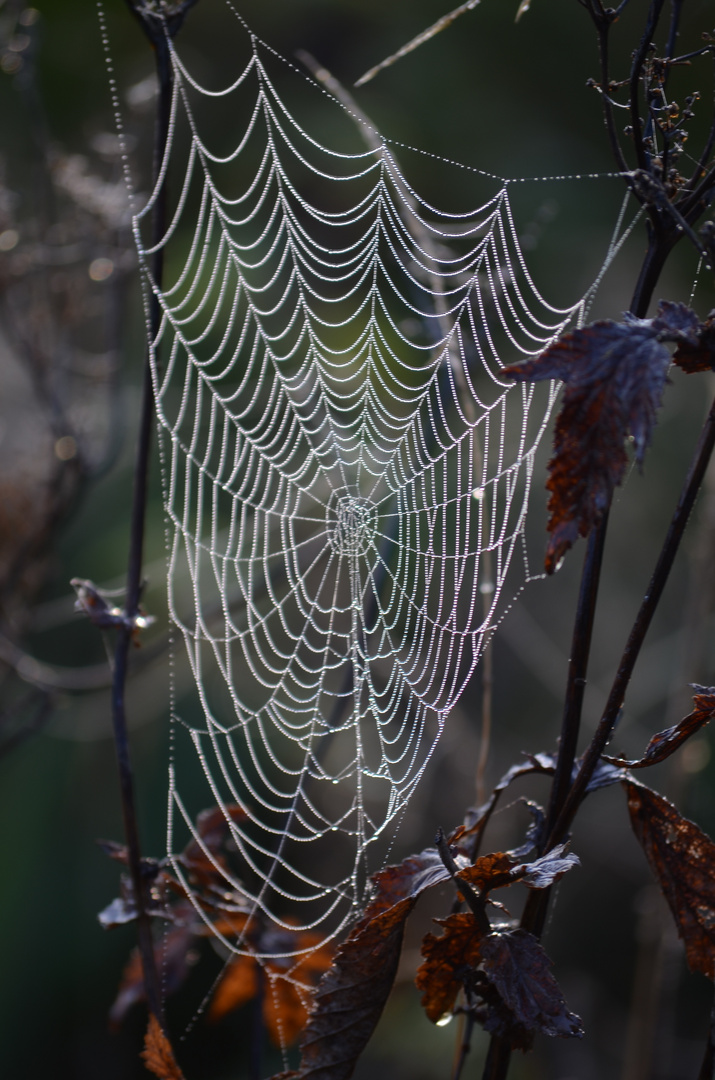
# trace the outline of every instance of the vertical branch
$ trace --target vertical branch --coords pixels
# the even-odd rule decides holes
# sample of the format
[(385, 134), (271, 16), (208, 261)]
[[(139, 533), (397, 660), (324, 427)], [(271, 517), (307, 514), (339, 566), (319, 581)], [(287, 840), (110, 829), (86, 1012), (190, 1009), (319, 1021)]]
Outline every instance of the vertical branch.
[(696, 498), (699, 491), (715, 445), (715, 402), (713, 402), (697, 445), (696, 450), (657, 563), (629, 637), (602, 717), (561, 813), (551, 832), (548, 844), (558, 843), (568, 830), (599, 759), (608, 742), (621, 710), (626, 691), (650, 623), (660, 600)]
[[(574, 625), (558, 754), (546, 822), (545, 837), (549, 837), (569, 793), (578, 742), (595, 613), (599, 587), (603, 553), (608, 525), (609, 511), (608, 507), (599, 522), (590, 534), (582, 572), (579, 596)], [(551, 890), (547, 889), (530, 891), (521, 920), (522, 927), (540, 937), (543, 931)]]
[[(142, 398), (133, 488), (124, 623), (117, 631), (112, 688), (112, 718), (118, 768), (124, 828), (137, 913), (139, 951), (141, 956), (146, 996), (150, 1012), (163, 1024), (160, 984), (154, 949), (147, 883), (142, 872), (141, 853), (126, 716), (126, 687), (129, 651), (142, 591), (142, 571), (149, 465), (154, 409), (151, 362), (160, 323), (161, 311), (156, 291), (152, 291), (149, 303), (149, 338), (143, 371)], [(169, 36), (177, 32), (186, 11), (195, 0), (190, 0), (171, 12), (168, 19), (146, 8), (141, 1), (126, 0), (154, 48), (159, 86), (154, 152), (154, 179), (156, 184), (167, 148), (173, 88), (173, 75), (169, 52)], [(166, 230), (167, 206), (167, 184), (165, 176), (152, 211), (152, 245), (155, 249), (151, 266), (155, 289), (160, 289), (163, 273), (163, 250), (161, 242)]]

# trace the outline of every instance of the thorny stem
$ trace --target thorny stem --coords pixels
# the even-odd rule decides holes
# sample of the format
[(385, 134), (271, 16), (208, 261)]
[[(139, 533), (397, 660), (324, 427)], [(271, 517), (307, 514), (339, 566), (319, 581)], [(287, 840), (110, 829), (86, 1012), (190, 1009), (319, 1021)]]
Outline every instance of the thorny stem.
[[(112, 716), (120, 785), (123, 818), (129, 865), (137, 912), (138, 938), (147, 1000), (150, 1011), (163, 1026), (163, 1014), (159, 978), (154, 949), (147, 883), (142, 872), (141, 854), (126, 716), (125, 697), (129, 650), (132, 639), (132, 622), (138, 614), (142, 588), (142, 568), (150, 450), (154, 406), (150, 359), (160, 324), (160, 307), (156, 294), (152, 293), (149, 304), (150, 342), (145, 359), (138, 441), (135, 464), (125, 608), (126, 623), (117, 630), (112, 689)], [(154, 178), (158, 177), (167, 146), (173, 85), (166, 24), (152, 17), (131, 0), (126, 1), (141, 24), (155, 50), (159, 89), (155, 136)], [(167, 187), (164, 181), (155, 203), (152, 225), (154, 253), (152, 269), (155, 284), (159, 288), (163, 272), (163, 249), (160, 244), (166, 229), (167, 205)]]
[(665, 52), (665, 56), (669, 61), (674, 57), (675, 50), (684, 0), (671, 0), (672, 4), (671, 20)]
[(558, 758), (555, 772), (547, 821), (548, 832), (553, 824), (568, 793), (576, 752), (591, 643), (602, 561), (609, 515), (607, 510), (590, 534), (583, 569), (573, 634)]
[(630, 311), (639, 318), (644, 318), (655, 287), (664, 265), (672, 249), (673, 244), (678, 238), (680, 234), (675, 233), (673, 242), (664, 241), (661, 236), (657, 236), (650, 221), (648, 227), (650, 236), (648, 249), (642, 265), (631, 302)]

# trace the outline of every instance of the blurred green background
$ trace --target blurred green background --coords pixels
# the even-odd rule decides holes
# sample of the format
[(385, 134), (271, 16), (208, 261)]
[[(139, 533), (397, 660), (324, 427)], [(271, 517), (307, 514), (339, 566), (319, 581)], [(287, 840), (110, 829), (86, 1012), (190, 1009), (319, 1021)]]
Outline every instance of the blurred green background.
[[(7, 0), (0, 4), (0, 561), (2, 571), (0, 761), (0, 1074), (11, 1079), (122, 1080), (147, 1075), (138, 1058), (145, 1017), (138, 1007), (118, 1034), (108, 1032), (107, 1013), (133, 940), (132, 927), (104, 934), (95, 916), (118, 892), (118, 868), (99, 851), (95, 839), (123, 837), (109, 716), (105, 648), (98, 632), (73, 615), (72, 576), (120, 588), (126, 560), (131, 475), (143, 342), (140, 294), (130, 242), (105, 64), (95, 7), (84, 0), (48, 0), (33, 7)], [(354, 95), (383, 133), (402, 143), (510, 178), (612, 171), (598, 97), (585, 80), (597, 74), (596, 45), (587, 19), (574, 0), (541, 0), (515, 25), (516, 2), (487, 1)], [(681, 950), (628, 825), (623, 793), (613, 788), (593, 796), (579, 819), (572, 846), (584, 863), (561, 884), (545, 940), (570, 1008), (583, 1017), (587, 1034), (582, 1042), (539, 1041), (533, 1056), (514, 1060), (514, 1079), (684, 1078), (696, 1075), (710, 1006), (706, 981), (686, 974)], [(708, 397), (702, 382), (674, 373), (643, 478), (634, 471), (617, 497), (596, 634), (586, 723), (594, 724), (674, 503)], [(582, 544), (555, 579), (531, 584), (495, 645), (495, 727), (488, 777), (493, 783), (520, 753), (551, 749), (556, 738)], [(650, 736), (689, 711), (688, 681), (713, 683), (712, 562), (715, 484), (709, 482), (650, 638), (615, 744), (635, 756)], [(386, 3), (375, 0), (246, 0), (237, 6), (254, 31), (287, 58), (305, 48), (347, 85), (449, 9), (441, 0)], [(538, 287), (557, 305), (574, 301), (600, 267), (622, 195), (620, 180), (520, 186), (513, 200)], [(148, 606), (158, 621), (136, 654), (129, 706), (143, 843), (148, 855), (164, 851), (167, 789), (167, 665), (163, 643), (163, 523), (155, 462), (147, 539)], [(356, 1075), (425, 1080), (449, 1077), (457, 1024), (435, 1029), (422, 1015), (413, 979), (422, 934), (449, 903), (446, 893), (422, 905), (411, 927), (395, 994)], [(474, 799), (480, 693), (479, 672), (456, 712), (400, 830), (395, 856), (429, 845), (437, 826), (453, 827)], [(152, 71), (152, 54), (124, 3), (104, 3), (137, 188), (147, 189), (153, 104), (142, 89)], [(247, 1078), (251, 1016), (239, 1014), (212, 1028), (199, 1016), (179, 1048), (188, 1079)], [(706, 830), (715, 830), (709, 736), (705, 733), (651, 779)], [(205, 71), (233, 69), (222, 0), (198, 0), (179, 37), (180, 49)], [(410, 177), (440, 207), (469, 203), (474, 181), (467, 170), (436, 168), (410, 154)], [(616, 317), (628, 306), (645, 241), (639, 234), (604, 283), (595, 314)], [(218, 964), (208, 955), (174, 1007), (177, 1031), (186, 1029)], [(696, 263), (686, 250), (675, 252), (657, 295), (688, 301)], [(646, 5), (634, 0), (619, 24), (614, 70), (624, 75)], [(518, 807), (496, 816), (490, 847), (517, 844), (528, 814)], [(688, 5), (688, 39), (695, 41), (713, 15), (705, 1)], [(535, 485), (532, 530), (536, 556), (542, 544), (546, 495)], [(693, 300), (701, 315), (713, 307), (712, 283), (703, 277)], [(477, 1035), (465, 1076), (480, 1076), (485, 1040)], [(503, 804), (522, 794), (544, 799), (544, 787), (524, 781)], [(712, 98), (712, 77), (704, 68), (691, 87)], [(267, 1054), (264, 1075), (281, 1068), (280, 1056)], [(33, 688), (54, 681), (49, 697)]]

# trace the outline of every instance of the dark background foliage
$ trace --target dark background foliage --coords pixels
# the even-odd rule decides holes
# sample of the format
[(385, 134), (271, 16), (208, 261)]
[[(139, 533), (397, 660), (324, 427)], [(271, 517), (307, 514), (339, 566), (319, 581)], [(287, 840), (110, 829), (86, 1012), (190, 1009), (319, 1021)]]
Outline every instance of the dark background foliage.
[[(132, 928), (103, 933), (95, 915), (117, 892), (117, 867), (94, 845), (97, 837), (122, 838), (107, 690), (56, 689), (46, 706), (15, 673), (24, 661), (6, 642), (49, 664), (86, 669), (105, 660), (98, 632), (73, 617), (70, 577), (120, 585), (125, 563), (130, 475), (143, 344), (139, 299), (126, 227), (116, 215), (88, 207), (82, 170), (110, 185), (121, 182), (119, 161), (105, 138), (113, 123), (96, 11), (83, 0), (46, 0), (24, 29), (13, 22), (26, 5), (7, 0), (0, 7), (3, 54), (0, 75), (0, 233), (19, 232), (0, 275), (5, 300), (0, 317), (0, 557), (3, 573), (0, 794), (0, 1056), (4, 1077), (88, 1080), (146, 1076), (137, 1055), (144, 1021), (139, 1009), (119, 1033), (109, 1034), (106, 1015), (133, 938)], [(689, 1077), (697, 1070), (708, 1006), (705, 980), (686, 975), (683, 954), (628, 822), (624, 796), (618, 787), (593, 795), (579, 818), (572, 843), (583, 864), (563, 881), (544, 940), (570, 1007), (582, 1016), (587, 1035), (583, 1042), (540, 1041), (533, 1056), (515, 1061), (514, 1078)], [(514, 26), (515, 3), (485, 3), (357, 93), (359, 103), (385, 133), (402, 142), (510, 177), (611, 171), (597, 95), (584, 85), (597, 66), (590, 26), (573, 0), (540, 1)], [(671, 509), (705, 405), (703, 384), (674, 372), (643, 477), (632, 471), (617, 497), (598, 620), (586, 721), (594, 723)], [(581, 544), (555, 579), (533, 583), (497, 638), (491, 782), (523, 751), (550, 749), (557, 734)], [(712, 683), (711, 561), (715, 492), (709, 483), (653, 630), (614, 746), (637, 757), (649, 736), (689, 712), (688, 682)], [(254, 30), (285, 56), (305, 48), (348, 84), (447, 10), (442, 0), (387, 4), (373, 0), (244, 0), (239, 9)], [(620, 181), (525, 185), (514, 195), (523, 238), (541, 287), (555, 303), (570, 303), (601, 262), (621, 195)], [(140, 651), (129, 705), (144, 849), (154, 855), (164, 849), (167, 752), (166, 659), (152, 660), (164, 629), (161, 605), (163, 529), (155, 468), (148, 537), (149, 607), (160, 618)], [(425, 904), (410, 927), (396, 992), (356, 1074), (428, 1080), (449, 1075), (457, 1024), (435, 1029), (423, 1016), (414, 984), (421, 936), (445, 906), (446, 890)], [(479, 740), (479, 675), (456, 711), (398, 835), (399, 855), (429, 845), (439, 824), (452, 829), (472, 802)], [(179, 1046), (187, 1076), (211, 1080), (245, 1075), (252, 1014), (247, 1010), (210, 1029), (201, 1018)], [(691, 740), (675, 763), (658, 766), (652, 782), (711, 834), (715, 826), (709, 735)], [(123, 2), (105, 3), (122, 94), (152, 73), (151, 53)], [(199, 0), (181, 33), (181, 48), (209, 69), (233, 61), (220, 32), (221, 0)], [(629, 301), (644, 242), (636, 239), (604, 286), (596, 314), (618, 318)], [(420, 183), (437, 203), (469, 201), (474, 177), (463, 169), (437, 169), (425, 158)], [(128, 111), (138, 186), (146, 188), (151, 106)], [(685, 251), (674, 256), (657, 296), (687, 301), (695, 263)], [(208, 955), (176, 1007), (178, 1029), (187, 1026), (218, 963)], [(494, 817), (491, 849), (517, 844), (528, 813), (516, 807)], [(81, 238), (73, 263), (61, 267), (35, 254), (62, 221), (69, 231), (59, 246)], [(638, 0), (618, 28), (624, 64), (645, 5)], [(535, 558), (543, 547), (546, 495), (536, 487), (533, 516)], [(694, 299), (701, 317), (714, 305), (709, 284)], [(693, 26), (707, 30), (707, 4), (693, 5)], [(87, 165), (57, 172), (69, 153), (85, 155)], [(534, 778), (513, 791), (538, 798), (542, 789)], [(46, 375), (59, 356), (63, 365), (61, 386)], [(67, 455), (69, 422), (82, 452)], [(641, 1073), (645, 1046), (653, 1051), (653, 1071)], [(485, 1043), (477, 1038), (472, 1052), (476, 1074)], [(54, 321), (34, 339), (50, 304)], [(100, 354), (88, 377), (76, 369)], [(103, 279), (100, 259), (111, 259), (113, 272)], [(47, 181), (48, 154), (54, 163), (54, 184)]]

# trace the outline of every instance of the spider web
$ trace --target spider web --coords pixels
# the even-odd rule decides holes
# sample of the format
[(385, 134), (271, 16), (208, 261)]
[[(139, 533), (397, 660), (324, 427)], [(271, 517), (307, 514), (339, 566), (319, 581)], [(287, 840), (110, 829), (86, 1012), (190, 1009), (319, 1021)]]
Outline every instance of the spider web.
[[(531, 576), (524, 534), (535, 453), (548, 421), (555, 391), (508, 383), (499, 376), (503, 365), (537, 354), (565, 328), (582, 320), (596, 285), (569, 308), (554, 307), (541, 295), (527, 268), (512, 215), (512, 182), (474, 171), (475, 188), (487, 192), (477, 207), (454, 213), (425, 202), (399, 166), (395, 148), (251, 34), (239, 18), (246, 40), (246, 63), (228, 86), (204, 88), (170, 45), (175, 82), (169, 139), (156, 190), (135, 220), (136, 243), (148, 290), (161, 303), (161, 329), (150, 345), (161, 446), (168, 543), (168, 607), (177, 642), (173, 665), (190, 665), (195, 690), (172, 703), (174, 742), (170, 775), (168, 852), (190, 898), (194, 892), (176, 856), (190, 833), (252, 917), (314, 942), (339, 935), (364, 900), (366, 882), (411, 798), (452, 710), (509, 604)], [(237, 876), (214, 859), (193, 823), (197, 807), (222, 806), (236, 851)], [(165, 267), (162, 288), (151, 277), (150, 219), (157, 192), (167, 176), (175, 199), (170, 224), (160, 241)], [(231, 952), (287, 956), (301, 952), (296, 936), (259, 949), (226, 933), (202, 903), (198, 912)], [(300, 94), (321, 95), (331, 139), (315, 139), (295, 115)], [(628, 232), (620, 219), (599, 279)]]

